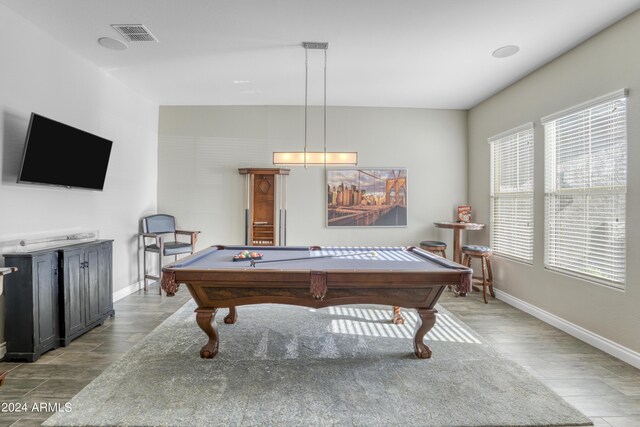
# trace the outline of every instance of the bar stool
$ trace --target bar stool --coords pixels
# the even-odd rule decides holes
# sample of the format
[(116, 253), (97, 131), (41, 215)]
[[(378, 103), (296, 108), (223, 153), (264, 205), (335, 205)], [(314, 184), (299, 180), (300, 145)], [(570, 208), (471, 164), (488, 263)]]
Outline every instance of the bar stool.
[[(466, 245), (462, 247), (463, 260), (462, 264), (468, 267), (471, 267), (471, 261), (473, 258), (477, 258), (481, 260), (483, 294), (484, 302), (488, 304), (486, 293), (487, 287), (488, 285), (491, 296), (495, 298), (495, 294), (493, 288), (493, 278), (490, 259), (492, 255), (492, 249), (486, 246), (470, 245)], [(479, 278), (475, 278), (474, 279), (479, 280)]]
[[(446, 247), (447, 247), (446, 243), (439, 241), (428, 241), (424, 241), (420, 242), (420, 248), (435, 254), (440, 255), (444, 258), (446, 258)], [(450, 290), (453, 288), (449, 284), (448, 289)]]
[(442, 257), (446, 258), (446, 249), (447, 245), (443, 242), (439, 241), (426, 240), (420, 242), (420, 248), (424, 250), (428, 251), (437, 255), (441, 255)]

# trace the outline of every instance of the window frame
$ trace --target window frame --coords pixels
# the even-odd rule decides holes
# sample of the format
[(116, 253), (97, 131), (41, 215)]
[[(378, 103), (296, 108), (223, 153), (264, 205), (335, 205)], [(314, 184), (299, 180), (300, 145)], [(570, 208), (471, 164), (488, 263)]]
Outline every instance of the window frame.
[[(628, 183), (628, 122), (627, 89), (622, 89), (541, 118), (541, 123), (544, 129), (545, 157), (544, 220), (544, 266), (546, 270), (567, 275), (620, 290), (626, 290), (627, 272), (628, 229), (626, 225), (626, 218)], [(588, 164), (592, 173), (597, 157), (591, 151), (594, 140), (592, 138), (594, 123), (592, 116), (593, 111), (607, 104), (623, 100), (625, 106), (623, 123), (614, 127), (607, 133), (607, 137), (615, 140), (615, 131), (623, 131), (624, 151), (624, 185), (595, 186), (592, 182), (587, 185), (565, 188), (560, 187), (557, 180), (558, 161), (555, 124), (560, 120), (589, 113), (588, 126), (576, 126), (575, 136), (580, 137), (585, 133), (589, 135), (588, 139), (582, 138), (577, 141), (589, 147), (588, 156), (582, 161)], [(562, 266), (558, 259), (557, 248), (553, 261), (551, 253), (552, 238), (558, 235), (562, 238), (556, 240), (561, 244), (570, 240), (571, 231), (588, 240), (591, 230), (576, 232), (576, 226), (564, 233), (557, 233), (558, 220), (553, 221), (557, 216), (551, 217), (558, 203), (562, 203), (561, 196), (568, 196), (584, 197), (584, 201), (577, 199), (584, 204), (584, 217), (591, 220), (601, 212), (590, 209), (590, 197), (608, 195), (613, 195), (617, 197), (615, 205), (611, 212), (622, 209), (623, 215), (622, 228), (623, 246), (621, 258), (612, 255), (607, 266), (622, 265), (621, 271), (611, 267), (612, 273), (608, 276), (589, 273), (588, 270), (595, 271), (587, 260), (581, 265), (576, 262), (569, 266)], [(594, 259), (597, 255), (605, 253), (608, 248), (601, 250), (593, 250), (593, 245), (586, 245), (584, 259)], [(613, 214), (603, 222), (607, 224), (612, 223)], [(610, 150), (614, 149), (616, 143), (612, 141)], [(621, 277), (621, 280), (615, 280), (616, 275)], [(616, 117), (612, 114), (610, 120)], [(618, 224), (619, 217), (615, 217)], [(566, 154), (566, 159), (570, 159)], [(581, 267), (581, 271), (576, 270)]]
[[(535, 241), (535, 181), (535, 148), (534, 144), (535, 132), (534, 122), (529, 122), (522, 125), (493, 136), (487, 139), (490, 146), (490, 245), (496, 255), (529, 265), (533, 265), (534, 261)], [(496, 226), (496, 206), (498, 201), (508, 199), (519, 200), (529, 200), (530, 209), (528, 213), (529, 223), (528, 229), (524, 227), (518, 231), (527, 233), (530, 243), (525, 257), (518, 254), (501, 248), (504, 244), (508, 246), (508, 242), (498, 243), (499, 238), (496, 233), (499, 227)], [(505, 168), (504, 164), (500, 165), (500, 171), (496, 169), (496, 154), (497, 144), (513, 143), (512, 149), (518, 150), (517, 144), (524, 141), (531, 146), (529, 155), (530, 169), (530, 190), (521, 190), (506, 192), (499, 191), (500, 184), (496, 182), (497, 175)], [(519, 178), (519, 164), (521, 157), (516, 154), (516, 173)], [(519, 134), (528, 133), (524, 140), (520, 140)], [(510, 229), (515, 231), (515, 226)], [(515, 142), (511, 140), (515, 137)]]

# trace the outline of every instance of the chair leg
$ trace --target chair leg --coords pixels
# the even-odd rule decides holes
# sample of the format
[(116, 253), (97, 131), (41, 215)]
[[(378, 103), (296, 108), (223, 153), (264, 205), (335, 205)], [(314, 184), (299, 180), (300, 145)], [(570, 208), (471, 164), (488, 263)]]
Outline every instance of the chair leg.
[(397, 324), (404, 324), (405, 320), (401, 313), (400, 307), (398, 306), (393, 306), (393, 314), (392, 323)]
[(146, 251), (143, 250), (143, 284), (144, 284), (143, 288), (145, 292), (148, 290), (147, 283), (147, 255)]
[[(462, 264), (463, 266), (471, 268), (471, 256), (464, 254), (464, 255), (462, 258)], [(473, 276), (471, 279), (471, 288), (469, 291), (469, 292), (473, 292)], [(466, 291), (465, 294), (466, 296)]]
[[(446, 255), (445, 249), (441, 249), (440, 251), (439, 249), (439, 252), (443, 258), (447, 258)], [(447, 289), (450, 291), (452, 290), (452, 285), (448, 285)]]
[(486, 295), (487, 285), (487, 274), (486, 259), (485, 257), (481, 257), (482, 278), (483, 282), (482, 284), (483, 286), (483, 298), (486, 305), (488, 303)]
[[(438, 249), (437, 252), (437, 254), (445, 258), (446, 258), (446, 255), (444, 250), (442, 249)], [(447, 288), (447, 290), (451, 291), (453, 289), (452, 285), (448, 285)]]
[(162, 295), (161, 276), (162, 276), (162, 265), (163, 257), (162, 252), (159, 252), (158, 269), (158, 279), (159, 295)]
[(493, 277), (490, 259), (487, 257), (486, 261), (487, 265), (488, 275), (488, 282), (491, 296), (495, 298), (495, 295), (493, 287)]

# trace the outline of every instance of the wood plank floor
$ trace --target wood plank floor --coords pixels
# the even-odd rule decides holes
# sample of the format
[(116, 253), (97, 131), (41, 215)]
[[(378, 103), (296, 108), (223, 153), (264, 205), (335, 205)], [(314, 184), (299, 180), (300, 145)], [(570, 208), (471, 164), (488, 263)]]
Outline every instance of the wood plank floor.
[[(536, 377), (593, 420), (595, 426), (640, 427), (640, 370), (616, 359), (498, 300), (491, 300), (485, 306), (480, 295), (475, 292), (462, 299), (447, 291), (440, 300), (441, 304), (479, 333), (502, 353), (523, 366)], [(50, 412), (31, 412), (33, 403), (57, 402), (63, 405), (112, 363), (126, 353), (130, 348), (186, 302), (190, 297), (183, 287), (173, 299), (157, 295), (157, 288), (146, 293), (138, 292), (115, 303), (116, 316), (97, 328), (75, 340), (67, 347), (48, 352), (35, 363), (0, 363), (0, 370), (10, 370), (4, 385), (0, 389), (0, 404), (27, 403), (27, 413), (0, 413), (0, 426), (36, 426), (50, 416)]]

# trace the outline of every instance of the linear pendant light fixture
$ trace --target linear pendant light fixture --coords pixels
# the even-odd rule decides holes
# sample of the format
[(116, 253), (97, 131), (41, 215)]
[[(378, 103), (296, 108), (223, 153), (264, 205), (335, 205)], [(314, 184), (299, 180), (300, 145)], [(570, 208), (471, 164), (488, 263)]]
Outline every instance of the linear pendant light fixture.
[[(319, 165), (357, 165), (357, 152), (328, 152), (326, 140), (326, 86), (327, 64), (327, 58), (328, 42), (303, 42), (302, 45), (305, 50), (305, 94), (304, 117), (304, 150), (301, 152), (273, 152), (273, 161), (274, 165), (304, 165), (305, 168), (310, 165), (314, 166)], [(308, 49), (319, 49), (324, 50), (324, 91), (323, 114), (323, 136), (324, 146), (322, 152), (308, 151), (307, 147), (308, 97)]]

